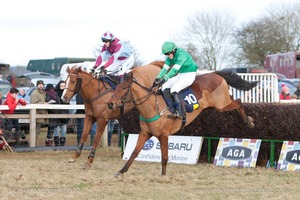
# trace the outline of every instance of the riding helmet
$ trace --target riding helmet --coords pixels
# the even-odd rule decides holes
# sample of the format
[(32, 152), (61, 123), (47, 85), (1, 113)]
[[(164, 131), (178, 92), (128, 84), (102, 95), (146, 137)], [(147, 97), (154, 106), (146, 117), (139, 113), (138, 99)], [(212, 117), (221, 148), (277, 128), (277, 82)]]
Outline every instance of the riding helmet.
[(112, 41), (115, 39), (114, 34), (112, 34), (112, 33), (108, 31), (109, 32), (105, 32), (101, 37), (102, 41), (103, 39), (107, 40)]
[(165, 42), (162, 46), (162, 53), (164, 54), (172, 51), (178, 48), (176, 46), (174, 43), (175, 42), (166, 41), (168, 42)]

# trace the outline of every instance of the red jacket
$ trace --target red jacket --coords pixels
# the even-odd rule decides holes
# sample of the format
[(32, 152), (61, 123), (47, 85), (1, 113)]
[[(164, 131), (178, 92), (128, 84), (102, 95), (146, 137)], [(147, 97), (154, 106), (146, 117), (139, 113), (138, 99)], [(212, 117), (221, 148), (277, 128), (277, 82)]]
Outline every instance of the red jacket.
[(26, 101), (23, 99), (19, 99), (17, 104), (15, 101), (15, 97), (14, 99), (13, 97), (10, 92), (9, 94), (8, 92), (7, 98), (4, 102), (3, 105), (8, 105), (9, 109), (10, 110), (2, 110), (1, 113), (6, 114), (13, 114), (16, 108), (16, 107), (18, 104), (19, 103), (24, 106), (26, 105)]

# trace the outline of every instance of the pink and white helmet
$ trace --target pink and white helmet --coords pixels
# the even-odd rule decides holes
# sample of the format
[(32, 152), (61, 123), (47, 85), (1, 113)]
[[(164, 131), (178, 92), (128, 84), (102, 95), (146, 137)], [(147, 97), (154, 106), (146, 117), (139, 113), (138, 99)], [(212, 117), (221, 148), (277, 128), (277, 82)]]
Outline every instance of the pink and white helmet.
[(105, 32), (101, 37), (102, 40), (111, 41), (113, 41), (115, 39), (114, 35), (110, 32)]

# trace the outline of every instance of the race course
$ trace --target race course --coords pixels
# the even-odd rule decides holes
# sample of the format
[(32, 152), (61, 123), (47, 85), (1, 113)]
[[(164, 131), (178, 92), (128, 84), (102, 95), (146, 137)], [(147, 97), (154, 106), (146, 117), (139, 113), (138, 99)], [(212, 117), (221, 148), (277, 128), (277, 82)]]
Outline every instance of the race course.
[(71, 164), (67, 162), (73, 152), (69, 151), (46, 151), (17, 153), (13, 154), (3, 151), (0, 152), (0, 182), (1, 194), (0, 199), (41, 199), (45, 200), (62, 199), (82, 200), (101, 199), (155, 199), (241, 199), (245, 200), (250, 199), (296, 199), (300, 196), (299, 184), (300, 174), (297, 172), (289, 172), (277, 171), (274, 169), (267, 169), (263, 167), (249, 168), (239, 168), (219, 167), (206, 163), (199, 163), (196, 165), (189, 165), (168, 163), (168, 175), (161, 177), (161, 164), (135, 161), (130, 169), (123, 178), (115, 178), (114, 176), (126, 162), (121, 159), (121, 153), (119, 148), (115, 147), (99, 147), (93, 164), (90, 170), (83, 170), (89, 151), (84, 151), (76, 163)]

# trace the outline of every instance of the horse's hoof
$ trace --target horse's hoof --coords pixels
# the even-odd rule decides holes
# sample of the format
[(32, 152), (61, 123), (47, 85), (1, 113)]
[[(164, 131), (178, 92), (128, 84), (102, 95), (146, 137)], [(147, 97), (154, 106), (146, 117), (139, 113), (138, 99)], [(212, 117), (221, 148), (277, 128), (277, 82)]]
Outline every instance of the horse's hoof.
[(251, 122), (249, 122), (248, 125), (249, 128), (254, 128), (255, 126), (255, 124)]
[(91, 167), (91, 163), (87, 162), (84, 167), (85, 170), (89, 170)]
[(67, 161), (70, 163), (74, 163), (78, 160), (75, 158), (71, 158)]
[(250, 116), (248, 116), (248, 120), (250, 123), (254, 122), (254, 119)]
[(115, 176), (115, 178), (124, 178), (124, 174), (120, 172), (118, 172)]

